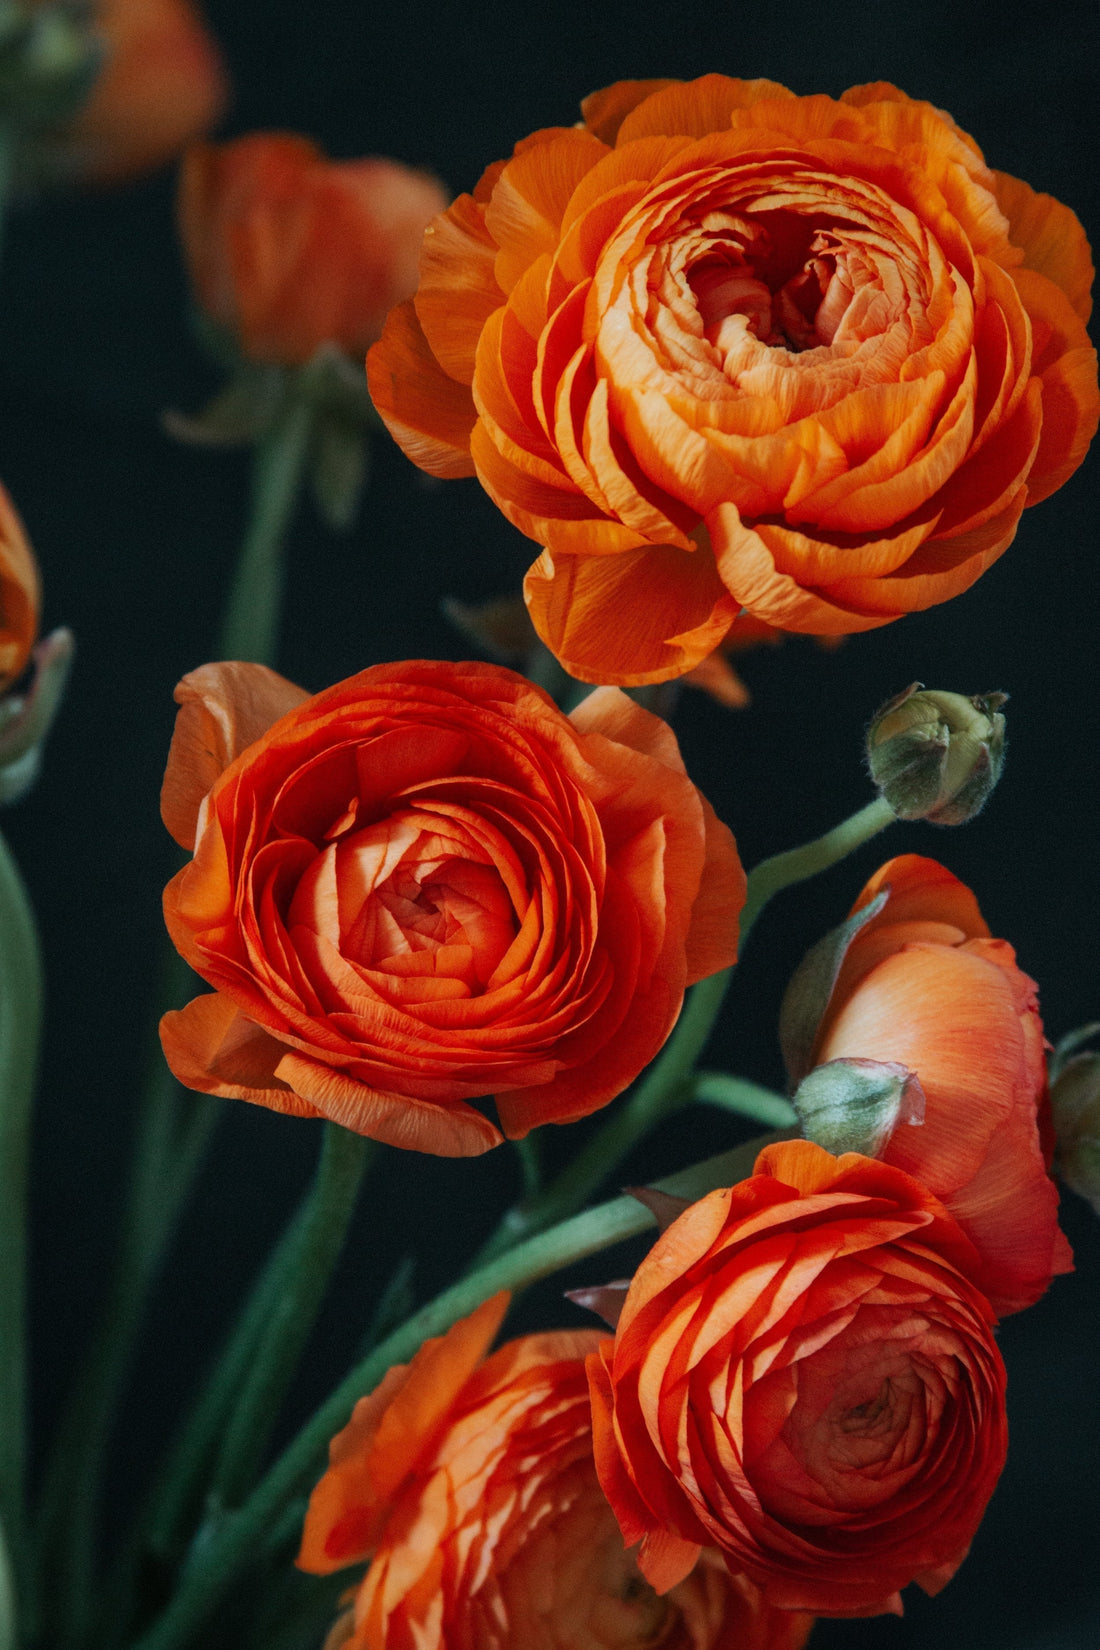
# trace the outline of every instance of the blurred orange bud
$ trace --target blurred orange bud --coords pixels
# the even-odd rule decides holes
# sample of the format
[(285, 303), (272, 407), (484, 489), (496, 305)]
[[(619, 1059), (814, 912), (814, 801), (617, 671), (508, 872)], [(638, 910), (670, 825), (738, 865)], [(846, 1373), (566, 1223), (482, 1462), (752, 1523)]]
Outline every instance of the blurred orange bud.
[(106, 186), (146, 173), (171, 160), (185, 145), (217, 124), (229, 99), (229, 82), (221, 54), (191, 0), (97, 0), (93, 8), (94, 31), (103, 49), (103, 64), (80, 111), (43, 141), (48, 172)]
[(429, 175), (380, 157), (334, 163), (304, 137), (279, 133), (256, 133), (223, 145), (195, 144), (184, 160), (179, 204), (181, 232), (196, 299), (211, 320), (234, 337), (242, 352), (252, 360), (288, 366), (303, 365), (326, 342), (360, 356), (379, 335), (388, 310), (415, 289), (421, 241), (428, 222), (448, 204), (442, 185)]

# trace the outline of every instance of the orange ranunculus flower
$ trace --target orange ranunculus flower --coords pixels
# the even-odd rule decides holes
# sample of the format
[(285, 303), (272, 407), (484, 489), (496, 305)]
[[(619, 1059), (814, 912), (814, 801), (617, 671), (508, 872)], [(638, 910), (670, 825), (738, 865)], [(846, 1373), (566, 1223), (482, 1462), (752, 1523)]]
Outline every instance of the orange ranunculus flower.
[(254, 360), (285, 365), (301, 365), (325, 342), (361, 356), (380, 334), (388, 310), (415, 289), (420, 245), (426, 224), (446, 205), (447, 195), (436, 178), (380, 157), (334, 163), (303, 136), (258, 132), (222, 145), (195, 145), (184, 158), (179, 203), (181, 232), (196, 298), (208, 316), (235, 336), (243, 353)]
[(597, 1331), (526, 1335), (484, 1358), (507, 1301), (498, 1296), (417, 1353), (410, 1365), (392, 1370), (375, 1393), (359, 1402), (349, 1425), (331, 1444), (331, 1465), (312, 1494), (298, 1564), (322, 1575), (371, 1557), (350, 1618), (330, 1641), (361, 1650), (665, 1650), (801, 1650), (812, 1624), (808, 1617), (771, 1609), (747, 1579), (730, 1577), (710, 1552), (667, 1598), (659, 1598), (638, 1572), (596, 1479), (584, 1355), (599, 1342)]
[(104, 62), (87, 101), (73, 119), (46, 141), (56, 163), (81, 181), (112, 185), (156, 168), (172, 159), (192, 140), (211, 129), (220, 120), (229, 98), (228, 76), (219, 51), (191, 0), (95, 0), (93, 22), (104, 47)]
[(1054, 1142), (1050, 1127), (1043, 1031), (1034, 982), (1018, 969), (1012, 946), (991, 936), (970, 890), (934, 860), (908, 855), (889, 861), (868, 882), (852, 910), (861, 910), (887, 889), (887, 902), (852, 939), (819, 1027), (812, 1057), (813, 1064), (852, 1057), (901, 1064), (917, 1074), (926, 1099), (923, 1125), (897, 1125), (880, 1157), (919, 1179), (943, 1202), (977, 1248), (982, 1263), (974, 1278), (1000, 1316), (1035, 1303), (1055, 1275), (1072, 1269), (1072, 1252), (1058, 1224), (1058, 1193), (1049, 1171)]
[(569, 670), (584, 678), (632, 685), (684, 674), (716, 646), (741, 610), (785, 630), (834, 635), (871, 628), (964, 591), (1012, 540), (1022, 508), (1054, 491), (1079, 464), (1098, 420), (1095, 356), (1086, 334), (1092, 267), (1082, 228), (1067, 207), (987, 167), (977, 146), (948, 116), (884, 83), (854, 88), (840, 98), (797, 97), (775, 82), (710, 75), (693, 82), (623, 82), (585, 100), (583, 125), (535, 132), (428, 230), (416, 298), (393, 314), (367, 365), (375, 405), (410, 458), (434, 475), (476, 475), (510, 521), (546, 548), (527, 574), (526, 594), (538, 632)]
[(854, 1152), (837, 1158), (807, 1140), (765, 1148), (750, 1179), (692, 1204), (661, 1236), (631, 1281), (614, 1338), (590, 1359), (597, 1471), (628, 1543), (642, 1540), (638, 1566), (660, 1593), (689, 1573), (702, 1544), (717, 1546), (732, 1571), (749, 1575), (774, 1605), (845, 1617), (902, 1609), (898, 1589), (915, 1580), (930, 1594), (944, 1586), (962, 1561), (1001, 1471), (1006, 1449), (1003, 1366), (993, 1338), (994, 1313), (971, 1281), (975, 1252), (957, 1224), (918, 1180)]
[(22, 523), (6, 490), (0, 485), (0, 693), (4, 692), (21, 674), (27, 664), (38, 630), (40, 592), (37, 567)]
[(498, 1128), (467, 1101), (492, 1094), (507, 1135), (589, 1114), (623, 1090), (661, 1047), (677, 1018), (687, 985), (732, 963), (745, 882), (732, 837), (688, 779), (672, 731), (615, 689), (597, 690), (567, 719), (541, 690), (501, 666), (414, 661), (373, 667), (312, 698), (261, 665), (211, 664), (185, 677), (162, 799), (164, 821), (194, 857), (165, 890), (165, 920), (182, 956), (216, 989), (161, 1022), (164, 1050), (175, 1074), (193, 1088), (252, 1100), (297, 1115), (326, 1117), (386, 1142), (445, 1155), (474, 1155), (501, 1141)]

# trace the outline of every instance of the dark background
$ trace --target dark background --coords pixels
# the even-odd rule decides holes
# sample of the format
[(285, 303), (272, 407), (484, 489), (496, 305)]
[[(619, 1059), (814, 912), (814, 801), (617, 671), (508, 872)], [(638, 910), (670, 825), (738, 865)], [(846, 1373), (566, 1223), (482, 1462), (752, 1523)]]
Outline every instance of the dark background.
[[(156, 810), (178, 676), (207, 658), (246, 507), (247, 460), (177, 446), (159, 430), (162, 408), (196, 410), (218, 381), (193, 340), (173, 224), (173, 176), (168, 172), (107, 194), (53, 198), (15, 216), (0, 273), (0, 471), (30, 529), (44, 576), (46, 626), (67, 623), (78, 633), (78, 663), (38, 789), (5, 819), (42, 920), (50, 990), (34, 1175), (35, 1422), (47, 1429), (103, 1288), (124, 1177), (160, 937), (159, 890), (175, 862)], [(1096, 18), (1092, 2), (990, 9), (974, 0), (844, 0), (827, 7), (543, 1), (528, 11), (500, 4), (370, 7), (345, 0), (210, 0), (208, 15), (229, 59), (237, 94), (226, 132), (279, 127), (307, 132), (338, 157), (377, 152), (432, 169), (457, 192), (533, 128), (574, 121), (581, 96), (618, 78), (720, 71), (829, 93), (882, 77), (951, 111), (996, 165), (1069, 202), (1098, 240)], [(713, 1059), (763, 1081), (782, 1083), (773, 1024), (784, 982), (807, 944), (840, 919), (865, 876), (891, 852), (936, 854), (975, 888), (989, 921), (1040, 983), (1051, 1036), (1100, 1014), (1095, 634), (1100, 457), (1057, 496), (1028, 514), (1004, 559), (963, 598), (825, 653), (801, 640), (744, 660), (755, 704), (732, 714), (687, 691), (675, 718), (691, 773), (736, 832), (746, 864), (825, 829), (869, 797), (860, 766), (861, 727), (878, 703), (914, 678), (965, 692), (1008, 689), (1011, 750), (1005, 777), (985, 815), (961, 832), (904, 826), (822, 880), (780, 898), (760, 929), (727, 1011)], [(823, 1624), (814, 1644), (852, 1649), (1086, 1650), (1100, 1641), (1100, 1229), (1087, 1206), (1067, 1192), (1063, 1215), (1079, 1264), (1038, 1307), (1002, 1326), (1014, 1437), (1008, 1467), (966, 1567), (938, 1601), (913, 1593), (904, 1620)], [(377, 660), (467, 652), (437, 610), (444, 593), (475, 602), (515, 587), (533, 552), (471, 482), (430, 484), (381, 438), (360, 524), (346, 537), (332, 536), (305, 505), (296, 524), (280, 668), (312, 690)], [(117, 1443), (112, 1507), (127, 1503), (233, 1305), (308, 1179), (320, 1138), (315, 1127), (230, 1102), (157, 1297)], [(387, 1153), (370, 1178), (344, 1269), (293, 1406), (300, 1417), (345, 1366), (392, 1260), (414, 1249), (424, 1297), (446, 1282), (516, 1189), (516, 1167), (508, 1149), (460, 1164)], [(667, 1172), (736, 1138), (730, 1121), (710, 1114), (677, 1121), (629, 1165), (629, 1179)], [(522, 1328), (578, 1321), (554, 1283), (529, 1298), (514, 1321)], [(614, 1268), (588, 1262), (586, 1279)]]

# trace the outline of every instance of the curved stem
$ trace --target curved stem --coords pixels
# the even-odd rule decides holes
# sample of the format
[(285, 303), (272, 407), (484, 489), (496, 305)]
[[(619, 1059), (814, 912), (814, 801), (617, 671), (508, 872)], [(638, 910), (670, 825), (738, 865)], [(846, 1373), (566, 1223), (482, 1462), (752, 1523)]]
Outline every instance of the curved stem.
[[(440, 1334), (482, 1302), (503, 1289), (514, 1290), (653, 1227), (656, 1218), (638, 1200), (625, 1195), (578, 1215), (532, 1238), (459, 1281), (419, 1311), (356, 1366), (310, 1419), (239, 1510), (226, 1514), (195, 1554), (177, 1593), (159, 1621), (135, 1643), (134, 1650), (178, 1650), (192, 1642), (221, 1595), (256, 1552), (287, 1501), (317, 1469), (332, 1435), (345, 1424), (356, 1401), (374, 1388), (389, 1368), (410, 1358), (427, 1338)], [(732, 1184), (749, 1173), (760, 1148), (789, 1133), (766, 1135), (658, 1182), (659, 1189), (693, 1199), (716, 1187)]]
[(366, 1166), (375, 1143), (330, 1122), (325, 1127), (321, 1158), (312, 1188), (303, 1211), (298, 1239), (289, 1247), (273, 1297), (272, 1308), (223, 1441), (211, 1493), (214, 1506), (233, 1506), (253, 1479), (276, 1420), (282, 1400), (317, 1315), (333, 1269), (341, 1251)]
[(26, 1262), (26, 1187), (30, 1124), (42, 1004), (42, 976), (35, 921), (21, 876), (4, 838), (0, 835), (0, 1524), (8, 1543), (17, 1597), (22, 1600), (28, 1586), (24, 1514), (26, 1373), (25, 1364)]
[(746, 902), (741, 915), (740, 941), (742, 949), (760, 913), (771, 898), (786, 887), (802, 882), (826, 869), (858, 848), (894, 821), (896, 817), (888, 802), (879, 797), (820, 837), (798, 847), (773, 856), (759, 863), (749, 875)]
[[(506, 1251), (512, 1244), (572, 1214), (615, 1169), (629, 1151), (657, 1125), (693, 1099), (692, 1071), (711, 1033), (732, 978), (732, 970), (725, 970), (695, 984), (687, 995), (683, 1011), (666, 1045), (636, 1088), (599, 1129), (555, 1181), (536, 1196), (528, 1198), (507, 1213), (478, 1256), (478, 1265)], [(739, 927), (741, 952), (760, 912), (776, 891), (822, 871), (861, 845), (896, 818), (888, 804), (878, 798), (819, 839), (761, 862), (749, 875), (746, 902)]]

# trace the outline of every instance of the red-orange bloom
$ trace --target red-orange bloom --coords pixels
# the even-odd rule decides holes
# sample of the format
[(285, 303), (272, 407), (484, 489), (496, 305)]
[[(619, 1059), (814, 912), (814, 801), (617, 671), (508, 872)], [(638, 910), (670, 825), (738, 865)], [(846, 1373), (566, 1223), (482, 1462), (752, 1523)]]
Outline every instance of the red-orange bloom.
[(27, 663), (37, 634), (39, 607), (39, 582), (36, 564), (22, 523), (5, 489), (0, 485), (0, 694), (19, 677)]
[(837, 1158), (802, 1139), (765, 1149), (751, 1179), (692, 1204), (659, 1239), (631, 1282), (614, 1339), (589, 1358), (597, 1470), (628, 1544), (642, 1539), (638, 1566), (660, 1593), (679, 1582), (705, 1543), (718, 1547), (732, 1571), (749, 1575), (774, 1605), (845, 1617), (902, 1609), (898, 1589), (914, 1580), (932, 1594), (946, 1584), (964, 1557), (1001, 1471), (1006, 1449), (1003, 1366), (994, 1342), (992, 1309), (970, 1281), (975, 1256), (960, 1228), (922, 1185), (894, 1168), (852, 1153)]
[(732, 963), (745, 882), (732, 837), (690, 781), (669, 727), (612, 688), (593, 692), (568, 719), (538, 687), (498, 666), (415, 661), (369, 669), (312, 698), (262, 666), (211, 664), (185, 678), (162, 798), (164, 821), (194, 858), (165, 890), (166, 921), (180, 953), (216, 990), (162, 1021), (164, 1052), (180, 1080), (199, 1090), (241, 1097), (301, 1116), (324, 1116), (378, 1140), (446, 1155), (473, 1155), (501, 1141), (496, 1126), (466, 1102), (492, 1094), (507, 1135), (589, 1114), (623, 1090), (661, 1047), (678, 1016), (686, 985)]
[(446, 204), (447, 196), (436, 178), (380, 157), (334, 163), (307, 139), (292, 134), (256, 133), (219, 146), (197, 145), (184, 157), (179, 202), (181, 232), (196, 298), (209, 317), (236, 336), (243, 353), (255, 360), (293, 366), (307, 361), (321, 344), (332, 343), (360, 357), (380, 333), (388, 310), (415, 289), (420, 246), (425, 226)]
[(923, 1125), (898, 1125), (880, 1157), (922, 1180), (946, 1205), (978, 1250), (982, 1263), (974, 1278), (1001, 1316), (1034, 1303), (1054, 1276), (1072, 1269), (1072, 1255), (1058, 1224), (1058, 1194), (1049, 1171), (1052, 1152), (1043, 1032), (1034, 982), (1018, 969), (1011, 945), (991, 937), (972, 892), (936, 861), (909, 855), (889, 861), (869, 881), (852, 910), (859, 911), (888, 889), (886, 905), (853, 938), (819, 1027), (813, 1063), (853, 1057), (902, 1064), (917, 1074), (926, 1098)]
[(684, 674), (717, 645), (741, 609), (781, 629), (831, 635), (866, 630), (964, 591), (1012, 540), (1022, 508), (1055, 490), (1079, 464), (1097, 423), (1096, 362), (1085, 331), (1093, 267), (1078, 219), (1058, 202), (987, 168), (977, 145), (944, 114), (882, 83), (850, 89), (842, 98), (797, 97), (778, 84), (710, 75), (693, 82), (622, 82), (585, 100), (583, 126), (536, 131), (430, 227), (415, 299), (393, 314), (368, 363), (371, 394), (392, 432), (415, 463), (441, 477), (475, 473), (509, 520), (546, 548), (527, 574), (526, 595), (539, 634), (574, 675), (628, 685)]
[(733, 1650), (800, 1650), (812, 1625), (806, 1616), (773, 1610), (745, 1578), (731, 1578), (709, 1552), (670, 1596), (660, 1599), (639, 1574), (596, 1479), (584, 1356), (600, 1338), (593, 1332), (535, 1334), (510, 1343), (482, 1362), (506, 1303), (498, 1297), (421, 1349), (410, 1364), (391, 1371), (377, 1391), (359, 1403), (347, 1428), (332, 1442), (330, 1467), (312, 1494), (298, 1563), (310, 1572), (325, 1573), (372, 1558), (351, 1614), (329, 1641), (356, 1650)]
[(105, 60), (85, 105), (48, 143), (59, 164), (83, 181), (112, 185), (151, 170), (174, 158), (187, 144), (217, 124), (228, 102), (229, 82), (221, 55), (191, 0), (95, 0), (94, 13), (95, 33), (102, 38)]

